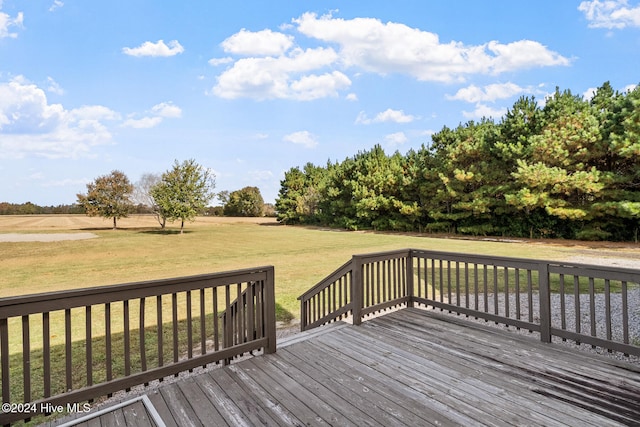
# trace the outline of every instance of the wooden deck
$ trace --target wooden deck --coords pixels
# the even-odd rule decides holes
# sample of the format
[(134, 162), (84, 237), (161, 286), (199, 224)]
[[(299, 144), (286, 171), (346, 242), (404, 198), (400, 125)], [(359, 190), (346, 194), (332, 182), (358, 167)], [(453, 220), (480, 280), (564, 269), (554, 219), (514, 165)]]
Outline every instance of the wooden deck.
[[(418, 309), (402, 309), (355, 326), (339, 323), (302, 334), (279, 347), (276, 353), (253, 358), (170, 384), (166, 384), (146, 394), (166, 426), (331, 425), (335, 426), (522, 425), (556, 425), (587, 426), (640, 425), (640, 367), (555, 344), (544, 344), (537, 339), (466, 321), (462, 317), (448, 316)], [(114, 420), (120, 421), (120, 425), (155, 425), (144, 409), (138, 406), (134, 409), (125, 407), (79, 425), (114, 425)]]

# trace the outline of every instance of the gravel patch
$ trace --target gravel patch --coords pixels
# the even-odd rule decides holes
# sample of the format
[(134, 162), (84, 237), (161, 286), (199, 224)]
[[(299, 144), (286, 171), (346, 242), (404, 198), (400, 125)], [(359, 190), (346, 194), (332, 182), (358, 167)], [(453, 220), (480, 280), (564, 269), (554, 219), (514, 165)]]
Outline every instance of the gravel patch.
[(640, 269), (640, 258), (628, 258), (600, 256), (599, 257), (587, 256), (571, 256), (565, 260), (566, 262), (606, 266), (625, 268)]
[(66, 233), (34, 234), (12, 233), (8, 233), (0, 234), (0, 242), (50, 242), (70, 240), (80, 240), (96, 238), (99, 236), (93, 233), (84, 233)]

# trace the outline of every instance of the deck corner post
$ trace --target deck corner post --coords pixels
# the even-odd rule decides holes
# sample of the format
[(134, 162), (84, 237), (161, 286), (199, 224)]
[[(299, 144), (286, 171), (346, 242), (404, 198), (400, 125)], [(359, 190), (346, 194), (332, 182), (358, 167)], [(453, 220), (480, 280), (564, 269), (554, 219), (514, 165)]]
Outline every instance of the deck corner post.
[(300, 332), (304, 332), (307, 328), (307, 318), (306, 314), (307, 310), (307, 301), (306, 301), (301, 297), (299, 298), (300, 302)]
[(352, 256), (352, 270), (351, 293), (353, 317), (353, 325), (360, 325), (362, 321), (363, 295), (364, 289), (363, 276), (362, 272), (363, 268), (363, 264), (362, 259), (357, 255)]
[(406, 278), (406, 293), (407, 307), (414, 307), (414, 280), (413, 257), (413, 253), (410, 248), (407, 253), (406, 262), (406, 272), (405, 270)]
[(275, 294), (275, 276), (274, 267), (271, 266), (266, 269), (265, 292), (265, 320), (266, 336), (268, 339), (268, 344), (264, 351), (268, 354), (276, 352), (276, 317)]
[(549, 264), (545, 262), (541, 262), (539, 265), (538, 277), (539, 291), (539, 306), (540, 328), (540, 338), (542, 342), (549, 343), (551, 342), (551, 309), (550, 292), (549, 269)]

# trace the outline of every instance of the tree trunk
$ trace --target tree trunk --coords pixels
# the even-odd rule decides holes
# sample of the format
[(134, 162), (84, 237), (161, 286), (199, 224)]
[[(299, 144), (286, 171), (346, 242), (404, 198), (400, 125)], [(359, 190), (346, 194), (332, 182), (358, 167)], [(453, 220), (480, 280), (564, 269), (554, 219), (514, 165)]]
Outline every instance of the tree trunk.
[(184, 218), (181, 222), (181, 225), (180, 234), (183, 234), (184, 222)]
[(117, 219), (114, 215), (113, 220), (113, 230), (116, 230), (117, 228)]

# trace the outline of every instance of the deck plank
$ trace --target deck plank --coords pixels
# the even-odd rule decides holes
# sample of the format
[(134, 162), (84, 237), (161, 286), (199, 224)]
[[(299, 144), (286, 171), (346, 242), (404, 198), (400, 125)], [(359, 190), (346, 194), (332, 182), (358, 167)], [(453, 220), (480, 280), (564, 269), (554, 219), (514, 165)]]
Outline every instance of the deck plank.
[(250, 423), (254, 425), (270, 426), (280, 424), (272, 418), (268, 407), (263, 407), (262, 403), (259, 399), (255, 399), (251, 394), (246, 394), (242, 388), (238, 385), (235, 379), (237, 377), (235, 373), (225, 369), (210, 375), (213, 381), (217, 382), (220, 387), (228, 396), (248, 418)]
[(291, 412), (297, 414), (304, 425), (339, 425), (350, 426), (354, 425), (331, 405), (331, 401), (325, 401), (317, 398), (315, 393), (303, 384), (294, 381), (287, 373), (274, 368), (273, 364), (263, 358), (256, 358), (239, 364), (238, 368), (245, 370), (248, 375), (254, 375), (256, 380), (268, 387), (269, 393)]
[(239, 386), (244, 390), (246, 394), (251, 396), (264, 407), (269, 408), (272, 414), (278, 425), (287, 426), (300, 426), (302, 423), (295, 414), (290, 411), (279, 402), (271, 396), (267, 390), (251, 376), (247, 374), (244, 370), (238, 369), (237, 365), (230, 365), (229, 370), (235, 374)]
[[(555, 399), (541, 399), (539, 391), (548, 389), (550, 385), (557, 387), (557, 381), (545, 383), (542, 377), (546, 368), (549, 377), (553, 378), (553, 373), (548, 370), (550, 361), (546, 361), (541, 371), (528, 366), (529, 357), (514, 358), (512, 362), (508, 360), (512, 353), (510, 349), (517, 348), (511, 339), (515, 337), (497, 337), (489, 344), (479, 347), (467, 342), (456, 343), (459, 331), (454, 327), (450, 327), (446, 332), (449, 336), (444, 343), (435, 343), (439, 336), (422, 341), (418, 335), (412, 336), (403, 335), (402, 340), (394, 341), (400, 330), (406, 332), (406, 328), (398, 327), (388, 329), (389, 318), (382, 324), (370, 323), (365, 329), (375, 329), (379, 334), (383, 330), (388, 330), (387, 341), (404, 348), (412, 347), (421, 353), (436, 347), (438, 355), (453, 352), (459, 365), (454, 369), (459, 373), (472, 372), (476, 369), (482, 369), (482, 380), (487, 387), (492, 384), (498, 387), (503, 387), (510, 401), (515, 395), (521, 398), (521, 407), (530, 411), (528, 415), (541, 422), (549, 416), (557, 420), (565, 419), (569, 424), (572, 419), (580, 419), (587, 425), (599, 425), (608, 422), (607, 418), (601, 418), (596, 414), (603, 413), (615, 419), (619, 416), (610, 410), (599, 411), (595, 400), (587, 392), (582, 394), (582, 401), (589, 407), (596, 406), (590, 411), (585, 411), (574, 404), (568, 405)], [(565, 369), (571, 369), (558, 364), (554, 356), (553, 347), (546, 347), (547, 355), (554, 365), (561, 367), (555, 371), (561, 372)], [(569, 384), (566, 391), (573, 394), (579, 391), (574, 384)], [(500, 354), (493, 353), (491, 348), (504, 347)], [(558, 396), (562, 400), (570, 398), (566, 392)], [(437, 353), (427, 358), (436, 361)], [(416, 329), (416, 334), (430, 335)], [(527, 339), (525, 345), (532, 341)], [(448, 363), (443, 359), (442, 364)], [(491, 399), (491, 392), (487, 395)], [(499, 342), (501, 338), (506, 341)]]
[[(199, 375), (195, 377), (195, 381), (202, 391), (204, 396), (207, 398), (229, 425), (234, 426), (250, 426), (251, 424), (248, 417), (244, 414), (236, 404), (217, 383), (213, 380), (212, 375), (219, 375), (218, 369), (212, 372)], [(200, 415), (203, 416), (208, 416), (208, 412)]]
[(189, 404), (203, 425), (214, 425), (223, 427), (228, 425), (225, 419), (206, 396), (196, 381), (192, 378), (185, 378), (185, 380), (178, 383), (180, 389)]
[(170, 409), (176, 423), (181, 427), (201, 427), (206, 426), (200, 420), (192, 408), (189, 402), (180, 389), (177, 383), (170, 383), (159, 388), (160, 392)]
[(331, 354), (318, 347), (306, 346), (301, 346), (290, 351), (291, 355), (312, 364), (314, 359), (318, 361), (316, 369), (324, 375), (336, 394), (354, 407), (387, 425), (440, 425), (450, 423), (450, 419), (435, 411), (430, 411), (427, 406), (413, 407), (406, 397), (405, 390), (401, 390), (392, 382), (382, 384), (362, 370), (360, 364), (349, 364), (349, 362), (338, 357), (333, 358)]
[[(428, 378), (428, 382), (423, 382), (426, 378), (416, 371), (407, 373), (399, 369), (397, 365), (390, 363), (386, 356), (372, 357), (370, 353), (363, 349), (355, 350), (345, 346), (341, 341), (336, 340), (334, 345), (324, 342), (324, 350), (331, 358), (335, 354), (343, 353), (361, 362), (367, 368), (360, 375), (367, 375), (367, 379), (381, 389), (386, 389), (402, 396), (403, 402), (423, 411), (432, 411), (443, 417), (447, 417), (449, 423), (453, 422), (462, 425), (470, 425), (486, 419), (489, 414), (480, 410), (475, 404), (477, 400), (473, 395), (468, 401), (461, 404), (460, 399), (454, 397), (449, 393), (439, 398), (432, 393), (433, 385), (437, 382), (432, 378)], [(318, 351), (319, 343), (308, 343), (308, 351), (313, 353)], [(505, 426), (511, 425), (509, 423), (493, 422), (488, 425)], [(458, 405), (458, 409), (454, 411), (449, 408), (454, 405)], [(387, 378), (393, 378), (394, 386), (390, 388), (391, 383)]]
[[(446, 350), (457, 350), (463, 359), (475, 360), (492, 367), (494, 371), (525, 385), (537, 394), (553, 398), (547, 401), (550, 407), (556, 408), (558, 401), (572, 404), (563, 406), (562, 413), (600, 426), (602, 421), (596, 414), (625, 423), (632, 421), (626, 417), (626, 413), (640, 413), (640, 407), (637, 400), (628, 390), (633, 388), (640, 395), (640, 375), (630, 376), (621, 380), (620, 372), (621, 366), (632, 373), (640, 373), (640, 369), (632, 365), (620, 363), (614, 359), (598, 357), (596, 363), (583, 352), (579, 354), (565, 352), (562, 346), (555, 345), (551, 346), (512, 334), (489, 335), (493, 340), (479, 348), (470, 336), (457, 341), (460, 335), (468, 334), (468, 328), (463, 323), (458, 330), (449, 319), (440, 319), (446, 322), (447, 331), (452, 337), (447, 339), (444, 345)], [(433, 334), (433, 327), (427, 331), (422, 327), (413, 329), (412, 338), (421, 349), (429, 348), (438, 337)], [(411, 311), (406, 312), (402, 322), (398, 321), (392, 333), (396, 334), (399, 328), (406, 332), (407, 318), (412, 316)], [(393, 327), (392, 316), (376, 326), (380, 328)], [(423, 315), (414, 312), (413, 318), (422, 321)], [(532, 351), (523, 350), (532, 344), (536, 350)], [(547, 359), (539, 357), (543, 353)], [(486, 330), (482, 330), (491, 333), (492, 329)], [(429, 325), (434, 326), (433, 320)]]
[(127, 427), (152, 427), (154, 424), (148, 415), (147, 411), (144, 405), (141, 401), (137, 401), (123, 408), (123, 413), (126, 423)]
[[(486, 425), (500, 427), (515, 425), (564, 425), (605, 426), (640, 425), (640, 367), (556, 344), (541, 343), (536, 337), (512, 333), (458, 316), (413, 308), (403, 309), (365, 321), (359, 326), (340, 324), (289, 340), (273, 354), (259, 356), (162, 385), (148, 396), (168, 426), (211, 425), (247, 426), (258, 425), (289, 426), (373, 426)], [(102, 416), (102, 426), (125, 421), (128, 413), (121, 410)]]
[(161, 393), (156, 389), (146, 394), (153, 405), (167, 427), (179, 427), (173, 416), (171, 410), (164, 399)]
[[(535, 392), (554, 399), (544, 399), (548, 406), (543, 413), (558, 407), (558, 401), (568, 402), (572, 404), (562, 406), (562, 413), (600, 426), (607, 418), (598, 418), (596, 414), (604, 415), (608, 418), (625, 423), (634, 421), (621, 414), (629, 412), (639, 414), (640, 408), (637, 399), (628, 390), (633, 389), (640, 393), (638, 382), (640, 375), (631, 376), (621, 380), (620, 362), (608, 358), (598, 357), (596, 363), (584, 354), (566, 353), (563, 347), (557, 345), (549, 346), (531, 339), (512, 334), (494, 336), (491, 342), (486, 342), (481, 347), (470, 338), (464, 338), (457, 342), (459, 336), (468, 332), (469, 327), (462, 325), (457, 330), (448, 319), (443, 319), (449, 336), (440, 349), (458, 351), (456, 360), (472, 360), (477, 363), (489, 366), (502, 376), (498, 380), (504, 384), (503, 375)], [(433, 335), (433, 329), (415, 328), (412, 338), (415, 342), (431, 335), (433, 339), (428, 338), (415, 345), (422, 350), (428, 349), (442, 334)], [(399, 328), (407, 333), (406, 316), (395, 327), (389, 330), (390, 335), (396, 334)], [(379, 324), (372, 323), (367, 326), (385, 329), (392, 325), (392, 316)], [(639, 372), (635, 366), (622, 364), (632, 372)], [(531, 351), (522, 350), (532, 345), (537, 350)], [(581, 364), (576, 363), (578, 359), (583, 359)], [(404, 314), (411, 317), (411, 311)], [(619, 378), (612, 382), (612, 376)], [(539, 354), (544, 354), (546, 358), (541, 358)], [(434, 326), (433, 320), (428, 326)]]
[[(346, 396), (343, 388), (333, 382), (334, 377), (331, 372), (323, 372), (317, 367), (302, 360), (298, 360), (288, 351), (282, 350), (278, 357), (271, 360), (274, 368), (287, 373), (292, 379), (307, 389), (318, 399), (328, 404), (337, 412), (344, 416), (345, 420), (340, 421), (346, 425), (364, 425), (373, 426), (392, 425), (391, 419), (383, 422), (384, 418), (378, 418), (383, 414), (376, 414), (375, 411), (368, 412), (364, 406), (364, 399), (357, 394), (350, 393)], [(321, 360), (323, 356), (320, 352), (311, 356), (315, 360)]]
[[(487, 411), (480, 419), (491, 418), (498, 424), (500, 419), (507, 424), (517, 423), (518, 417), (525, 415), (529, 419), (542, 425), (552, 422), (553, 418), (543, 413), (541, 414), (527, 407), (528, 400), (524, 399), (524, 405), (519, 408), (519, 415), (514, 415), (512, 394), (520, 391), (517, 385), (505, 383), (503, 378), (496, 384), (490, 381), (488, 377), (490, 373), (478, 365), (471, 369), (465, 369), (461, 364), (457, 363), (452, 367), (451, 359), (444, 353), (422, 353), (416, 354), (415, 349), (401, 342), (394, 342), (390, 344), (380, 342), (379, 350), (387, 353), (388, 357), (373, 359), (380, 364), (386, 364), (394, 366), (395, 371), (389, 379), (393, 381), (400, 373), (430, 387), (422, 392), (428, 393), (433, 399), (442, 401), (451, 397), (447, 402), (448, 407), (455, 412), (463, 413), (468, 410), (469, 400), (475, 404), (477, 409)], [(343, 339), (335, 338), (344, 343), (350, 342), (363, 348), (372, 342), (368, 339), (363, 339), (357, 335), (348, 335)], [(375, 351), (371, 354), (375, 357)]]

